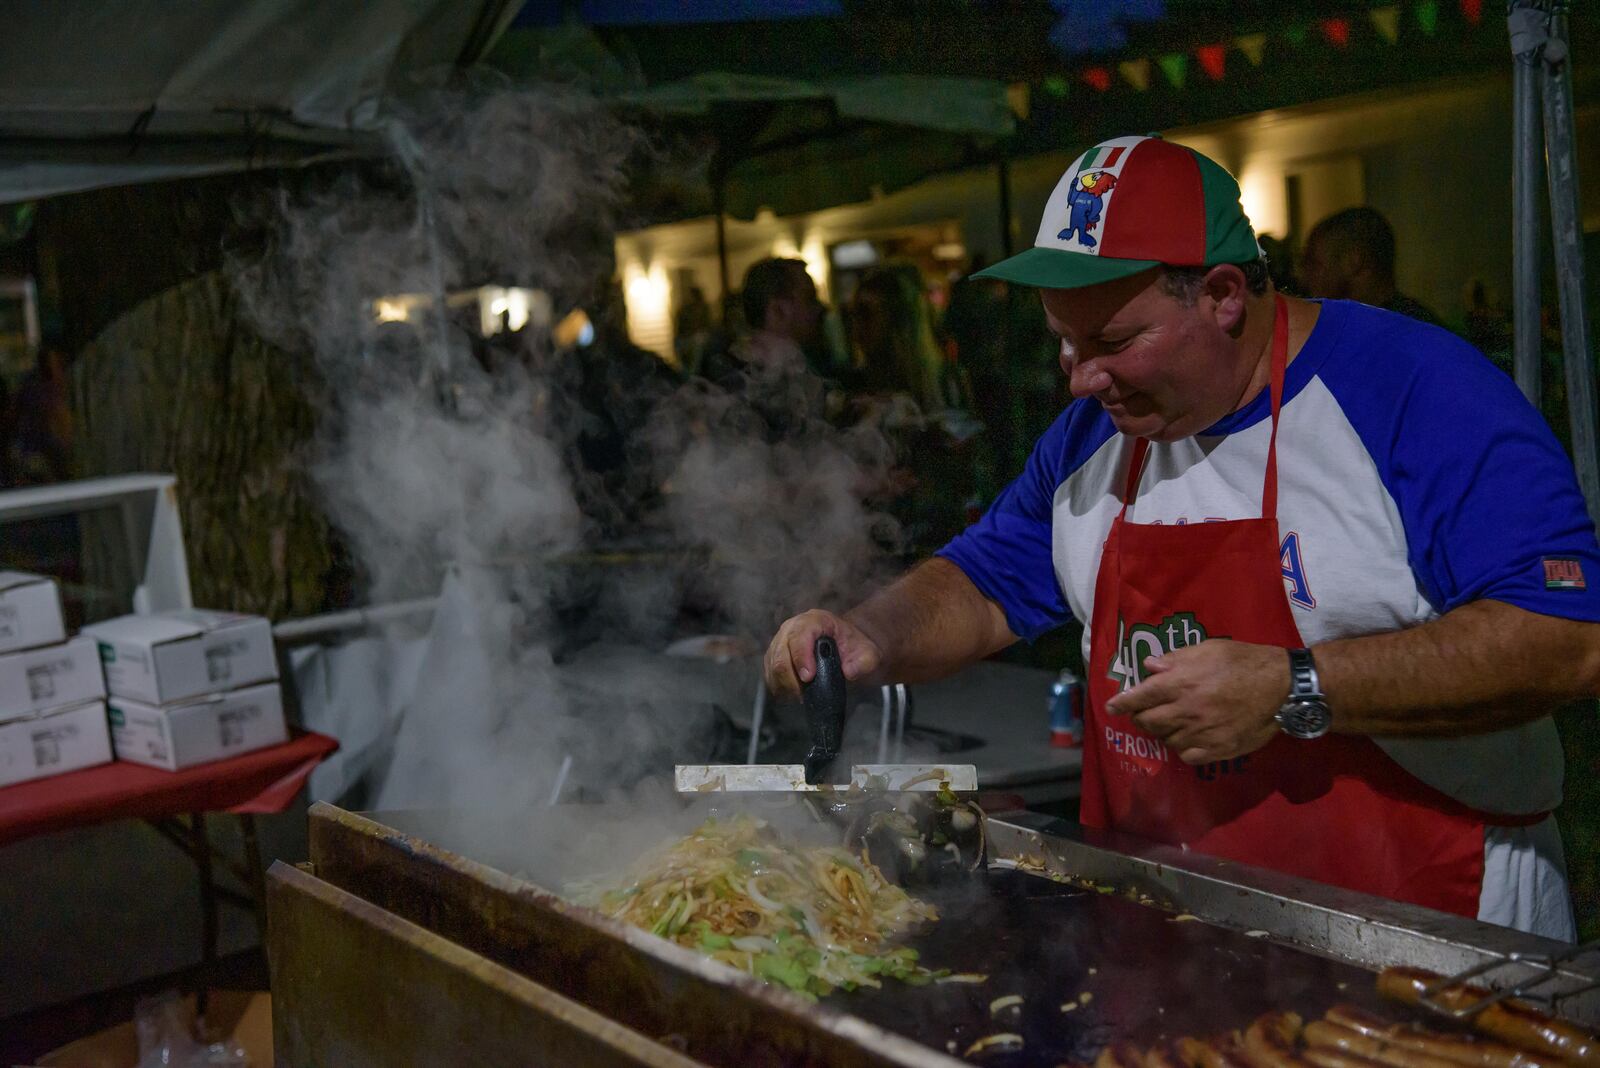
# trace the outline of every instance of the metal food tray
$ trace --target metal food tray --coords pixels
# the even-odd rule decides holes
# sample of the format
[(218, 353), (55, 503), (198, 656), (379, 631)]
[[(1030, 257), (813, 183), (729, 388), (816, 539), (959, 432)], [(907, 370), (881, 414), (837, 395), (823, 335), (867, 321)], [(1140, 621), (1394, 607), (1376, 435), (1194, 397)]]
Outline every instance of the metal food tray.
[[(1009, 867), (991, 871), (979, 884), (931, 891), (945, 916), (918, 942), (926, 965), (988, 973), (988, 982), (856, 991), (812, 1003), (569, 902), (519, 875), (517, 843), (500, 836), (501, 850), (456, 842), (462, 822), (422, 812), (363, 817), (321, 803), (312, 809), (310, 870), (275, 865), (270, 875), (269, 944), (279, 1064), (524, 1063), (535, 1051), (549, 1063), (702, 1064), (954, 1065), (973, 1040), (1001, 1030), (1024, 1035), (1022, 1051), (978, 1054), (978, 1064), (1013, 1065), (1085, 1061), (1110, 1041), (1153, 1042), (1166, 1035), (1217, 1033), (1276, 1007), (1317, 1015), (1337, 1000), (1377, 1007), (1370, 969), (1399, 963), (1450, 972), (1513, 952), (1548, 952), (1558, 944), (1490, 925), (1028, 815), (987, 820), (990, 860)], [(607, 806), (562, 806), (536, 815), (541, 822), (589, 828), (618, 812)], [(1562, 1016), (1600, 1025), (1600, 996), (1592, 991), (1559, 1003)], [(990, 1001), (1012, 993), (1025, 1000), (991, 1017)], [(1569, 970), (1573, 986), (1588, 978)]]

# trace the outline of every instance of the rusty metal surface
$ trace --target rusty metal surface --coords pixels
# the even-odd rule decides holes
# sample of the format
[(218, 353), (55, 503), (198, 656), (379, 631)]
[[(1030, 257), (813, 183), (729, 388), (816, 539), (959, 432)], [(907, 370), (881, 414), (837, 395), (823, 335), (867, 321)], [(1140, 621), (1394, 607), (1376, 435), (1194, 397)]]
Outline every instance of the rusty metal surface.
[(694, 1059), (712, 1065), (921, 1066), (959, 1063), (917, 1042), (829, 1006), (811, 1003), (635, 928), (596, 915), (534, 885), (358, 815), (319, 803), (310, 812), (310, 855), (320, 878), (521, 974), (533, 976), (556, 991), (647, 1036), (668, 1036)]
[(534, 1064), (695, 1068), (695, 1061), (623, 1027), (529, 979), (280, 861), (268, 872), (269, 954), (273, 1000), (275, 1063), (283, 1068), (338, 1065), (342, 1068), (433, 1068), (440, 1065), (519, 1066)]

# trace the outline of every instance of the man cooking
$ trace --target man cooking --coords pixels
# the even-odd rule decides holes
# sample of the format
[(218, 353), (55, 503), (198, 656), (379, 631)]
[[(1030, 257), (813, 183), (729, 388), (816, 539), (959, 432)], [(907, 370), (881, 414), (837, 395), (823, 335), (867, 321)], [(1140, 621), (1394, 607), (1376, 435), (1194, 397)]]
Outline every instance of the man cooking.
[(1081, 822), (1567, 940), (1575, 935), (1559, 837), (1550, 813), (1561, 800), (1562, 754), (1549, 709), (1600, 691), (1600, 555), (1571, 465), (1543, 420), (1484, 357), (1448, 332), (1355, 302), (1288, 299), (1274, 292), (1233, 178), (1209, 158), (1158, 138), (1127, 136), (1101, 143), (1074, 161), (1049, 199), (1034, 247), (981, 273), (1038, 288), (1075, 400), (1039, 440), (1024, 470), (978, 523), (898, 580), (843, 615), (813, 609), (783, 623), (766, 656), (768, 687), (792, 695), (814, 673), (814, 638), (833, 635), (848, 679), (931, 680), (1074, 618), (1082, 620), (1089, 686)]

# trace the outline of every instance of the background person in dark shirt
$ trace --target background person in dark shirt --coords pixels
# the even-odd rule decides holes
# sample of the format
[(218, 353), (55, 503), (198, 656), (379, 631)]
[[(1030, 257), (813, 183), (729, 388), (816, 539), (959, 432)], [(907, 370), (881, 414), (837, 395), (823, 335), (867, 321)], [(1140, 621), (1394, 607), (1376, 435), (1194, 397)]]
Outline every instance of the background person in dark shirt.
[(1433, 325), (1441, 324), (1437, 314), (1418, 301), (1398, 291), (1395, 280), (1395, 240), (1392, 228), (1381, 213), (1363, 205), (1336, 213), (1316, 224), (1307, 240), (1299, 274), (1302, 287), (1307, 296), (1335, 299), (1349, 299), (1396, 312)]

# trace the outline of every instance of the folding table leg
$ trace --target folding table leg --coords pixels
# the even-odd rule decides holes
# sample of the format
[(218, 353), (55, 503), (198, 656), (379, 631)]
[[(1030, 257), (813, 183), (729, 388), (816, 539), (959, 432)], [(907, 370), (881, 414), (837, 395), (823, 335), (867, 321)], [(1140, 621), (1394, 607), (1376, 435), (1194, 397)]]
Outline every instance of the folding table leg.
[(207, 980), (196, 992), (196, 1012), (202, 1018), (207, 1010), (208, 994), (207, 988), (212, 972), (211, 965), (217, 960), (219, 931), (218, 905), (214, 880), (212, 852), (203, 812), (192, 812), (190, 818), (192, 856), (197, 867), (202, 915), (202, 963)]
[(244, 863), (254, 907), (254, 913), (262, 946), (266, 945), (266, 890), (263, 866), (256, 823), (253, 814), (239, 814), (244, 851)]

